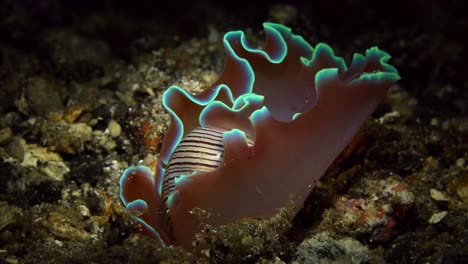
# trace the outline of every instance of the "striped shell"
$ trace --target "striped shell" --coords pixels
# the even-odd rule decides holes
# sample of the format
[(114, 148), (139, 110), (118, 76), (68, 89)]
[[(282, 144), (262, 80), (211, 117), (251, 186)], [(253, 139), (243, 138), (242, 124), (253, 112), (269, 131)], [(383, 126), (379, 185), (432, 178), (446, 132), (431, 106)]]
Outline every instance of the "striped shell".
[[(217, 129), (209, 127), (196, 127), (182, 139), (175, 149), (167, 165), (164, 176), (162, 186), (163, 210), (165, 216), (166, 226), (168, 231), (168, 235), (173, 239), (173, 231), (170, 213), (170, 197), (176, 194), (176, 179), (181, 176), (189, 176), (199, 172), (208, 172), (214, 170), (220, 166), (223, 159), (224, 150), (223, 143), (223, 135), (226, 130)], [(252, 146), (253, 142), (247, 137), (247, 145)]]

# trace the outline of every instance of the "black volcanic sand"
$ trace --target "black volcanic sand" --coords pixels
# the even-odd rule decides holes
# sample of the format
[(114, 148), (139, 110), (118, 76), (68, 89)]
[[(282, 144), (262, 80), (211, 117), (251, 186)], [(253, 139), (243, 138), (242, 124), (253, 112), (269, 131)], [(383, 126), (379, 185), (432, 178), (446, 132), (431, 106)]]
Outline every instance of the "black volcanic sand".
[[(461, 1), (390, 1), (385, 9), (379, 9), (373, 1), (296, 1), (289, 3), (233, 1), (222, 5), (207, 1), (188, 3), (176, 1), (158, 5), (153, 1), (113, 1), (66, 3), (71, 1), (6, 1), (0, 7), (0, 263), (362, 263), (468, 263), (468, 88), (467, 45), (468, 19)], [(161, 105), (162, 93), (171, 85), (177, 84), (196, 94), (215, 80), (223, 67), (224, 54), (221, 38), (229, 30), (243, 29), (252, 43), (261, 45), (264, 35), (260, 24), (265, 21), (284, 23), (311, 43), (325, 42), (349, 63), (354, 53), (376, 45), (393, 55), (390, 63), (399, 70), (402, 80), (392, 87), (385, 99), (368, 120), (350, 148), (340, 156), (310, 195), (299, 213), (294, 216), (292, 208), (283, 208), (271, 219), (246, 219), (218, 228), (202, 226), (195, 243), (204, 249), (199, 253), (188, 252), (178, 247), (160, 248), (155, 241), (137, 234), (138, 225), (122, 205), (118, 195), (118, 180), (124, 168), (142, 161), (147, 165), (155, 162), (169, 119)], [(207, 212), (197, 211), (204, 218)]]

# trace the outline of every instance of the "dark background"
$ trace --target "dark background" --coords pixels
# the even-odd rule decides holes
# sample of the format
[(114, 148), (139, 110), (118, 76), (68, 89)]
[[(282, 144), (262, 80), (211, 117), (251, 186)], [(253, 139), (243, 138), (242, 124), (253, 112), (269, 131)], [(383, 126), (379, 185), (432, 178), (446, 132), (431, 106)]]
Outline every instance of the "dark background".
[[(134, 40), (157, 35), (159, 39), (148, 50), (177, 45), (182, 41), (195, 37), (206, 37), (208, 24), (216, 25), (220, 32), (235, 29), (244, 29), (249, 27), (261, 31), (261, 23), (269, 20), (269, 9), (275, 5), (289, 5), (295, 7), (298, 12), (298, 16), (287, 24), (296, 32), (302, 35), (314, 45), (318, 41), (327, 43), (349, 60), (353, 52), (361, 52), (374, 44), (393, 55), (392, 63), (397, 67), (402, 77), (401, 85), (420, 100), (432, 105), (435, 86), (450, 85), (455, 92), (452, 96), (466, 98), (468, 68), (466, 64), (468, 39), (468, 20), (464, 1), (415, 0), (411, 1), (334, 0), (304, 1), (183, 1), (179, 0), (165, 1), (151, 1), (147, 0), (131, 1), (60, 1), (56, 0), (38, 1), (2, 1), (0, 8), (0, 45), (10, 45), (40, 57), (42, 51), (38, 38), (44, 31), (57, 27), (73, 27), (81, 34), (106, 41), (116, 56), (127, 59), (131, 56), (132, 45), (136, 45)], [(449, 114), (465, 114), (458, 110), (446, 105), (440, 107)], [(89, 17), (100, 18), (100, 22), (88, 26)], [(177, 41), (173, 39), (174, 34), (178, 36)], [(0, 64), (3, 57), (0, 53)]]

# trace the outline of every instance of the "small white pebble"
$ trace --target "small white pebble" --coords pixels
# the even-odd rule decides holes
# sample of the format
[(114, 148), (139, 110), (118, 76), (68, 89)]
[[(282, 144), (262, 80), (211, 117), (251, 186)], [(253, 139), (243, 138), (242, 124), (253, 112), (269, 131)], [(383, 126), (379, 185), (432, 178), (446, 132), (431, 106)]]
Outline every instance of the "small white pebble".
[(109, 135), (110, 133), (111, 137), (116, 138), (120, 136), (122, 130), (120, 124), (113, 120), (111, 120), (108, 125)]
[(461, 158), (459, 158), (458, 160), (457, 158), (455, 165), (458, 167), (463, 168), (465, 165), (465, 159)]
[(431, 189), (430, 192), (431, 197), (435, 200), (438, 201), (449, 201), (449, 197), (447, 197), (444, 193), (440, 191), (435, 189)]
[(90, 210), (84, 205), (80, 205), (79, 208), (81, 215), (85, 217), (89, 217), (91, 214), (90, 215)]
[(435, 213), (433, 214), (429, 220), (430, 225), (431, 224), (435, 224), (440, 222), (448, 213), (447, 211), (441, 211), (443, 212)]
[(54, 244), (60, 247), (64, 246), (63, 245), (63, 243), (62, 242), (58, 240), (54, 240)]

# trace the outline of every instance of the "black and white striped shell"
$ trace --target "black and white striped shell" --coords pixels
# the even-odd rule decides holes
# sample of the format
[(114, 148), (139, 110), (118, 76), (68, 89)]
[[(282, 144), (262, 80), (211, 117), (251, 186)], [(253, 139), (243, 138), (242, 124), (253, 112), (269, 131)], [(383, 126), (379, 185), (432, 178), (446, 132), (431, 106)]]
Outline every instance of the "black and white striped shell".
[[(214, 170), (220, 166), (223, 159), (224, 150), (223, 143), (223, 134), (227, 131), (209, 127), (196, 127), (182, 139), (173, 152), (165, 170), (162, 186), (163, 209), (165, 214), (166, 224), (168, 231), (168, 235), (173, 239), (173, 232), (169, 208), (169, 199), (176, 191), (176, 179), (181, 176), (190, 176), (199, 172), (208, 172)], [(253, 142), (247, 137), (247, 145), (252, 146)]]

